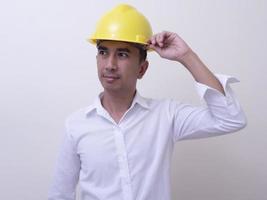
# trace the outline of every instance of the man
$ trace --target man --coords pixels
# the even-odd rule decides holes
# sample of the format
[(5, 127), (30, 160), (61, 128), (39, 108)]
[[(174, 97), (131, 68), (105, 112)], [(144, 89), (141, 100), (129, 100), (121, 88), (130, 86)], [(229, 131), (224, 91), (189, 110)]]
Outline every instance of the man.
[[(75, 200), (76, 186), (79, 180), (82, 200), (170, 200), (170, 167), (173, 148), (176, 141), (187, 139), (201, 138), (220, 135), (241, 130), (246, 124), (245, 117), (228, 84), (237, 80), (224, 75), (216, 76), (204, 65), (194, 51), (175, 33), (165, 31), (152, 36), (151, 28), (145, 17), (131, 6), (122, 4), (116, 7), (103, 17), (98, 24), (96, 32), (89, 40), (96, 45), (98, 52), (96, 57), (99, 79), (104, 89), (93, 104), (74, 113), (66, 120), (66, 135), (58, 159), (53, 183), (49, 193), (49, 200)], [(140, 96), (136, 89), (137, 80), (142, 78), (148, 67), (146, 56), (147, 49), (156, 51), (163, 58), (179, 62), (188, 69), (196, 81), (199, 92), (207, 103), (207, 107), (197, 107), (168, 100), (159, 100), (147, 99)]]

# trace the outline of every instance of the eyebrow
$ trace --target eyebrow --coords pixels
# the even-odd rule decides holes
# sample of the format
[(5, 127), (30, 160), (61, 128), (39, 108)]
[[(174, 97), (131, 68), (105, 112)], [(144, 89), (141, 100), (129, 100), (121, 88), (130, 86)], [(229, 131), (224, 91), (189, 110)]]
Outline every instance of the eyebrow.
[(96, 47), (98, 48), (96, 49), (101, 50), (108, 50), (108, 48), (100, 45)]
[(119, 48), (116, 50), (122, 52), (126, 52), (130, 53), (131, 51), (127, 48)]
[[(127, 48), (117, 48), (116, 51), (123, 52), (125, 52), (130, 53), (131, 51)], [(108, 48), (104, 46), (100, 45), (96, 47), (98, 48), (96, 49), (101, 50), (106, 50), (104, 51), (108, 50)]]

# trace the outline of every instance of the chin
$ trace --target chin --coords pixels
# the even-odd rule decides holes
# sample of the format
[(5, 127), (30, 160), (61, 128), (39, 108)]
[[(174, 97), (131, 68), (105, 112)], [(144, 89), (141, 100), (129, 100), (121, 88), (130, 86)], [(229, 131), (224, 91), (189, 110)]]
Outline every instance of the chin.
[(121, 88), (111, 85), (102, 84), (102, 85), (104, 89), (104, 90), (112, 92), (117, 92), (121, 91)]

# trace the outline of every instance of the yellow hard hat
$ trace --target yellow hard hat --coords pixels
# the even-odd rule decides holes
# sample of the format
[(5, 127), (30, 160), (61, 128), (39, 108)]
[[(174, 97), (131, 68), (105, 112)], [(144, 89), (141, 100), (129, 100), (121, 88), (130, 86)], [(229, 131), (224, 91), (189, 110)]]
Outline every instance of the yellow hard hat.
[(125, 4), (120, 4), (107, 13), (101, 18), (97, 24), (95, 33), (87, 40), (95, 45), (98, 40), (110, 40), (130, 42), (146, 45), (148, 41), (152, 35), (152, 30), (149, 22), (144, 15), (137, 10), (133, 7), (129, 5)]

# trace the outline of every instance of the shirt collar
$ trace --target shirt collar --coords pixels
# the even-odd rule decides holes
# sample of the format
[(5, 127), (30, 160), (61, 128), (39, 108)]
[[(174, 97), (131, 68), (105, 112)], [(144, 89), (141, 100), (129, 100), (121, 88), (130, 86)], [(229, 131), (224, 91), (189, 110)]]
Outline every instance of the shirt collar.
[(136, 104), (138, 104), (142, 107), (146, 109), (149, 109), (148, 100), (140, 95), (138, 91), (137, 90), (131, 106), (132, 107)]
[[(87, 115), (94, 111), (97, 111), (98, 113), (104, 110), (105, 110), (101, 103), (101, 98), (103, 95), (103, 93), (100, 93), (95, 99), (93, 104), (86, 108), (85, 113)], [(149, 109), (148, 100), (140, 95), (138, 91), (137, 90), (131, 106), (130, 105), (130, 109), (136, 105), (137, 104), (146, 109)]]

